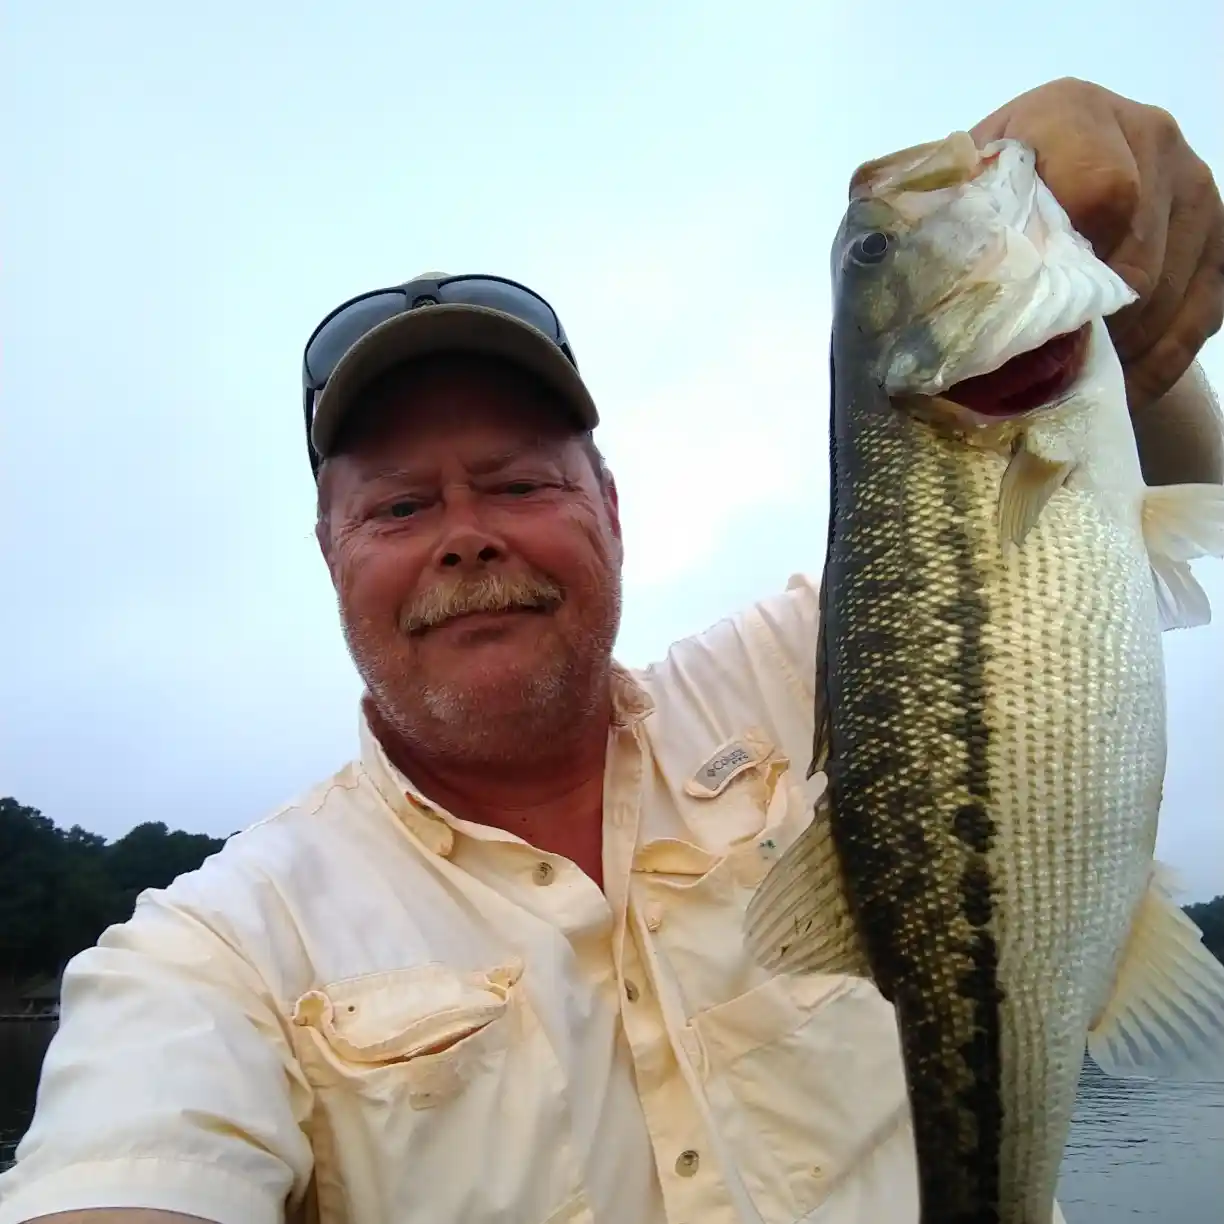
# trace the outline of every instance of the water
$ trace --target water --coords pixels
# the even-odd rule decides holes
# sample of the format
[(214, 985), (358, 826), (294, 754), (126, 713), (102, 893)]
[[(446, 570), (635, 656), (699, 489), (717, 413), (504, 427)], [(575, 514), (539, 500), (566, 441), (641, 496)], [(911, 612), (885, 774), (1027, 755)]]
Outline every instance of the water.
[(0, 1171), (8, 1166), (12, 1158), (12, 1151), (28, 1123), (32, 1113), (39, 1072), (44, 1054), (56, 1025), (49, 1021), (18, 1021), (2, 1020), (0, 1024)]
[[(1088, 1064), (1082, 1079), (1076, 1116), (1067, 1147), (1059, 1195), (1068, 1224), (1220, 1224), (1224, 1192), (1224, 1085), (1172, 1084), (1109, 1080)], [(39, 1068), (54, 1026), (45, 1022), (0, 1022), (0, 1169), (6, 1166), (31, 1113)]]

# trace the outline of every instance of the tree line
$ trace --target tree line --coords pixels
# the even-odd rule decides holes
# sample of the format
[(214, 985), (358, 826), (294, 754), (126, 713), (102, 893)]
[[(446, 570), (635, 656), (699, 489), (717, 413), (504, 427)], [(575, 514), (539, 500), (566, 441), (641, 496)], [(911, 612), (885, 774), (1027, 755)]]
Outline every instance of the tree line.
[[(137, 896), (143, 889), (166, 887), (180, 874), (196, 869), (210, 855), (220, 850), (226, 839), (168, 829), (162, 822), (139, 824), (123, 837), (111, 842), (76, 825), (64, 831), (37, 810), (10, 798), (0, 798), (0, 991), (11, 990), (34, 979), (56, 975), (74, 954), (93, 944), (108, 926), (125, 920), (132, 914)], [(1186, 912), (1202, 931), (1205, 945), (1224, 963), (1224, 897), (1186, 906)]]
[(33, 980), (57, 975), (72, 956), (95, 943), (106, 927), (130, 918), (139, 892), (151, 887), (166, 887), (180, 874), (193, 870), (224, 845), (225, 839), (170, 829), (162, 822), (140, 824), (113, 842), (76, 825), (63, 831), (39, 811), (10, 797), (0, 799), (0, 992), (10, 993)]

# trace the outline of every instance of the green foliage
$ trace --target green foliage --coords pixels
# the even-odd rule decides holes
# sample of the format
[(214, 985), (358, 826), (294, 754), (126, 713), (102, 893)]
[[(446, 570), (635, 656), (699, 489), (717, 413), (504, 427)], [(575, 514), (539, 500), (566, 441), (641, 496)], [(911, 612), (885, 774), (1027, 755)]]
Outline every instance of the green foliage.
[(94, 943), (108, 926), (128, 919), (142, 890), (167, 886), (177, 876), (194, 869), (224, 845), (224, 839), (168, 830), (164, 823), (145, 823), (112, 843), (77, 826), (62, 831), (38, 811), (10, 798), (0, 798), (0, 986), (59, 972), (73, 955)]
[(1187, 914), (1202, 932), (1204, 945), (1219, 959), (1224, 963), (1224, 893), (1207, 902), (1197, 903), (1184, 907)]

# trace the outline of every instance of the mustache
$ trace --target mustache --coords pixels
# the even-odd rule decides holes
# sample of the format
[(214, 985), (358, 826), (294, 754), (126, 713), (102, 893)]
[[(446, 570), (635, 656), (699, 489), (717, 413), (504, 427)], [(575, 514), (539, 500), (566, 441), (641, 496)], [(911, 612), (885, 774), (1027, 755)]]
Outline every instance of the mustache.
[(479, 578), (434, 586), (416, 598), (401, 614), (401, 629), (408, 634), (418, 634), (454, 618), (469, 614), (526, 609), (547, 610), (558, 606), (564, 599), (563, 589), (546, 578), (534, 576), (506, 576), (487, 574)]

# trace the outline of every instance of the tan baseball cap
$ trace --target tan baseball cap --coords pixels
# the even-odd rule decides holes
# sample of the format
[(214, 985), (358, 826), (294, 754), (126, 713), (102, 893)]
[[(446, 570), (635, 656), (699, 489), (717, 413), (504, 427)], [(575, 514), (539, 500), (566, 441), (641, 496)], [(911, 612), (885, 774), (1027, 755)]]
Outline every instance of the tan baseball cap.
[[(447, 284), (447, 273), (423, 273), (405, 287), (410, 299), (414, 282), (423, 282), (422, 295), (430, 296), (428, 286), (441, 285), (435, 300), (403, 311), (373, 327), (348, 348), (333, 369), (315, 403), (310, 426), (311, 445), (321, 458), (326, 457), (344, 418), (365, 388), (382, 374), (404, 362), (442, 352), (466, 352), (501, 357), (530, 371), (551, 387), (574, 412), (575, 419), (583, 428), (592, 429), (600, 422), (595, 403), (576, 366), (560, 345), (568, 343), (558, 323), (559, 341), (522, 318), (487, 304), (463, 300), (465, 286), (474, 290), (465, 296), (477, 297), (482, 278), (460, 278)], [(507, 292), (500, 282), (492, 282), (507, 304), (514, 302), (514, 286)]]

